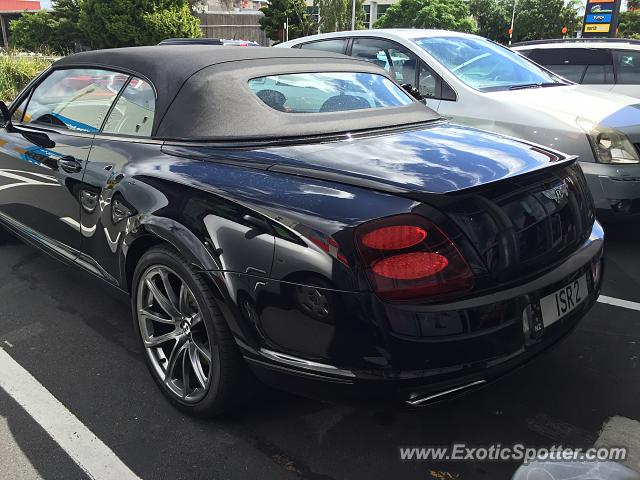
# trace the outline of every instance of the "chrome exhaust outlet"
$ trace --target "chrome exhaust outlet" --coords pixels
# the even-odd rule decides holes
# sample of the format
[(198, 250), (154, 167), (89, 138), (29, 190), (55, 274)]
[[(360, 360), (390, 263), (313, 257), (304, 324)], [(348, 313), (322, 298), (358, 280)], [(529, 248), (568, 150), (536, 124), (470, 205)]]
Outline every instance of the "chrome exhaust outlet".
[(413, 407), (420, 406), (431, 401), (465, 390), (469, 389), (473, 387), (481, 385), (486, 383), (486, 380), (482, 379), (470, 383), (456, 387), (436, 393), (427, 395), (416, 394), (412, 394), (409, 399), (405, 401), (406, 404)]

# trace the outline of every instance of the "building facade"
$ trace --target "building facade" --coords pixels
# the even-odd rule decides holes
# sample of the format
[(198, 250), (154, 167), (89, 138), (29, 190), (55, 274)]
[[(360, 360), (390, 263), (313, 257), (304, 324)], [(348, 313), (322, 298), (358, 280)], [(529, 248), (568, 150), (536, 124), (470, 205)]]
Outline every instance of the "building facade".
[(365, 24), (366, 28), (373, 28), (375, 21), (383, 15), (389, 6), (396, 2), (390, 1), (383, 1), (379, 2), (375, 1), (365, 0), (363, 7), (366, 15), (365, 20)]
[(268, 3), (268, 0), (206, 0), (203, 4), (202, 13), (212, 13), (235, 12), (253, 12), (257, 11)]

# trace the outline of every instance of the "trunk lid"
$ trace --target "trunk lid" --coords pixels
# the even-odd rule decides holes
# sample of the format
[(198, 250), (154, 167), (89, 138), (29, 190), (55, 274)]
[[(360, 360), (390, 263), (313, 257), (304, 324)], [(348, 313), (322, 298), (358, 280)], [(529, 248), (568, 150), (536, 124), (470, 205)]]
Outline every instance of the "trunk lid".
[(516, 178), (474, 191), (455, 195), (446, 202), (436, 202), (439, 208), (446, 213), (465, 234), (474, 247), (487, 270), (483, 283), (487, 286), (507, 283), (515, 279), (521, 281), (547, 271), (566, 258), (589, 238), (595, 218), (592, 198), (580, 167), (574, 163)]
[(265, 160), (274, 163), (268, 170), (327, 179), (341, 179), (347, 183), (370, 182), (390, 191), (402, 191), (416, 193), (448, 193), (485, 185), (546, 168), (566, 158), (561, 154), (507, 137), (479, 130), (439, 122), (431, 126), (382, 135), (329, 142), (270, 148), (254, 152)]

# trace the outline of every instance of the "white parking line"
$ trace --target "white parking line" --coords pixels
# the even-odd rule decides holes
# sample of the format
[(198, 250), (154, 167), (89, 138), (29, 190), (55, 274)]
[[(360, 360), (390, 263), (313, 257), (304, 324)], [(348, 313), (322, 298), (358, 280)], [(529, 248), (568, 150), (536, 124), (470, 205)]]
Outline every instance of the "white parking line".
[(598, 302), (620, 307), (635, 310), (640, 311), (640, 303), (635, 302), (626, 300), (619, 299), (603, 295), (599, 295)]
[(47, 176), (36, 174), (35, 175), (50, 181), (49, 183), (20, 175), (12, 172), (28, 173), (30, 172), (23, 172), (16, 170), (11, 171), (6, 169), (0, 169), (0, 177), (4, 177), (20, 181), (17, 183), (13, 183), (1, 186), (0, 185), (0, 190), (3, 190), (19, 186), (61, 186), (54, 177)]
[(0, 387), (8, 393), (60, 446), (91, 479), (98, 480), (140, 480), (115, 454), (52, 395), (27, 371), (18, 364), (18, 363), (0, 347)]

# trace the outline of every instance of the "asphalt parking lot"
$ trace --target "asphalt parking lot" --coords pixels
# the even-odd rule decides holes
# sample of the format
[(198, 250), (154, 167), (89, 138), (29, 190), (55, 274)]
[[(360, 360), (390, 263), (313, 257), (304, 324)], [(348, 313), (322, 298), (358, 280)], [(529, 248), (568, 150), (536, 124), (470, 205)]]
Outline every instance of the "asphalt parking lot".
[[(27, 371), (131, 470), (142, 479), (416, 479), (509, 479), (517, 467), (516, 463), (435, 463), (399, 461), (399, 446), (446, 445), (458, 440), (477, 445), (499, 442), (586, 447), (593, 445), (603, 424), (614, 415), (640, 420), (640, 311), (599, 302), (572, 335), (548, 354), (499, 381), (463, 397), (409, 412), (390, 405), (330, 404), (269, 390), (261, 393), (249, 407), (224, 419), (205, 421), (185, 417), (168, 404), (160, 394), (147, 371), (132, 333), (129, 309), (118, 296), (83, 273), (59, 263), (10, 237), (0, 247), (0, 347)], [(81, 479), (87, 475), (30, 415), (0, 387), (0, 478)], [(640, 303), (640, 225), (607, 226), (608, 244), (604, 296)]]

